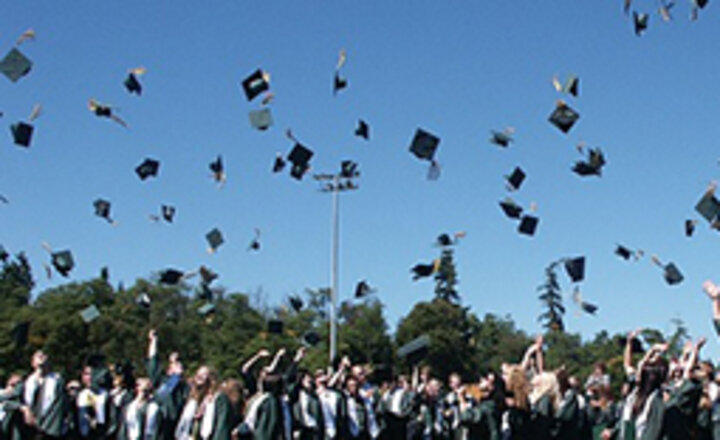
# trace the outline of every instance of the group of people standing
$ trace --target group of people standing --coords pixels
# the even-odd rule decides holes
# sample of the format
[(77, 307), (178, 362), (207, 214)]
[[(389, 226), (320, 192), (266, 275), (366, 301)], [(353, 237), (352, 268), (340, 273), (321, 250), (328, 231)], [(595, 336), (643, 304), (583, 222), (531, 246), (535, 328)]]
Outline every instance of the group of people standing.
[[(629, 332), (622, 361), (626, 375), (619, 392), (615, 392), (604, 364), (598, 363), (584, 383), (561, 368), (548, 372), (544, 366), (542, 337), (537, 338), (519, 363), (505, 364), (497, 371), (486, 372), (474, 383), (463, 383), (459, 374), (451, 374), (444, 383), (427, 368), (414, 368), (411, 375), (375, 374), (374, 384), (368, 378), (370, 366), (352, 365), (346, 356), (333, 368), (311, 371), (301, 368), (306, 349), (300, 348), (288, 362), (283, 348), (274, 355), (262, 349), (242, 366), (239, 379), (221, 380), (211, 366), (201, 365), (192, 376), (186, 374), (179, 353), (171, 353), (163, 370), (158, 355), (158, 337), (153, 330), (149, 334), (146, 377), (135, 377), (131, 368), (107, 366), (102, 359), (88, 360), (79, 380), (65, 381), (61, 375), (52, 371), (47, 354), (37, 350), (31, 358), (32, 371), (26, 378), (13, 374), (0, 392), (0, 440), (39, 439), (151, 440), (219, 440), (242, 439), (267, 440), (627, 440), (720, 440), (720, 374), (716, 377), (712, 363), (698, 360), (705, 339), (687, 343), (681, 356), (668, 360), (666, 343), (650, 346), (635, 366), (632, 362), (637, 332)], [(710, 283), (704, 286), (712, 301), (716, 327), (720, 330), (720, 288)]]

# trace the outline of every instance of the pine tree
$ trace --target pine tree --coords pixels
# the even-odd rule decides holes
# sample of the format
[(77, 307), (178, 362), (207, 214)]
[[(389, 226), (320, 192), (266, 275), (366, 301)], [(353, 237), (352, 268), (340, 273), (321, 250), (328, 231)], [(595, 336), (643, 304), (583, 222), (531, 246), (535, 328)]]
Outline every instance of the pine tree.
[(550, 264), (545, 270), (546, 281), (536, 289), (542, 293), (538, 297), (547, 310), (539, 316), (538, 320), (543, 322), (543, 326), (549, 330), (563, 332), (564, 330), (563, 316), (565, 312), (565, 308), (562, 303), (562, 297), (557, 275), (556, 270), (561, 261), (557, 261)]
[(439, 266), (434, 278), (436, 282), (435, 290), (435, 294), (437, 298), (447, 301), (451, 303), (455, 303), (460, 301), (460, 296), (456, 288), (458, 281), (454, 260), (454, 250), (451, 246), (444, 246), (439, 261)]

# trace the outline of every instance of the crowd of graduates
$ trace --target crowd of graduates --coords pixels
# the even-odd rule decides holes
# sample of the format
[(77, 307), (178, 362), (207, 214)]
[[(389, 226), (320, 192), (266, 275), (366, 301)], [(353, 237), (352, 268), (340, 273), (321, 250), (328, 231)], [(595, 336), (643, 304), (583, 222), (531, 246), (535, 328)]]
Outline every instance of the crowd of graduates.
[[(51, 359), (41, 350), (32, 354), (30, 375), (11, 374), (0, 394), (0, 440), (35, 439), (208, 440), (250, 439), (265, 440), (373, 440), (377, 439), (442, 440), (577, 440), (613, 439), (624, 440), (720, 440), (720, 373), (716, 375), (713, 364), (699, 357), (705, 338), (687, 342), (680, 356), (670, 357), (667, 343), (657, 343), (639, 353), (638, 330), (628, 333), (623, 354), (624, 378), (611, 378), (605, 364), (599, 362), (587, 378), (574, 377), (562, 365), (553, 370), (545, 369), (543, 336), (539, 336), (527, 349), (522, 359), (509, 360), (496, 371), (477, 372), (479, 377), (464, 384), (460, 375), (454, 373), (445, 378), (435, 377), (430, 368), (416, 363), (407, 375), (398, 373), (388, 366), (352, 364), (346, 355), (324, 369), (309, 371), (302, 367), (307, 348), (301, 347), (292, 356), (283, 348), (273, 355), (264, 348), (245, 362), (235, 378), (220, 378), (211, 365), (201, 365), (193, 372), (185, 371), (181, 354), (173, 351), (164, 362), (158, 354), (159, 338), (154, 330), (149, 331), (145, 377), (138, 377), (130, 364), (109, 365), (101, 354), (88, 357), (78, 379), (63, 377), (52, 369)], [(703, 287), (713, 303), (713, 321), (720, 334), (720, 287), (709, 282)]]

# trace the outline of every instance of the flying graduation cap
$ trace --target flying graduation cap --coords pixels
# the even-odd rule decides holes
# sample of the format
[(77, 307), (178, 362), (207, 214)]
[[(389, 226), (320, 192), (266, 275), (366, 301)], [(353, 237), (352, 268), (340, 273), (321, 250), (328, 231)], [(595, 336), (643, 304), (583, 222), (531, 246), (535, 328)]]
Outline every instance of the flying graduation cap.
[(354, 296), (357, 300), (358, 299), (364, 298), (374, 293), (376, 290), (369, 285), (366, 280), (360, 280), (356, 285)]
[(47, 243), (43, 243), (42, 245), (44, 249), (50, 253), (51, 259), (51, 264), (55, 269), (59, 273), (64, 277), (68, 277), (75, 265), (74, 259), (70, 250), (54, 251), (51, 248)]
[(113, 109), (110, 105), (103, 104), (98, 101), (94, 99), (90, 99), (88, 103), (88, 107), (90, 111), (94, 113), (96, 116), (110, 119), (128, 129), (128, 126), (126, 122), (115, 114), (113, 113)]
[(532, 215), (526, 214), (521, 217), (520, 222), (518, 226), (518, 232), (522, 234), (530, 236), (534, 236), (539, 223), (539, 218)]
[(298, 313), (302, 310), (304, 306), (304, 302), (300, 296), (296, 295), (289, 297), (288, 301), (292, 308), (296, 313)]
[(411, 270), (413, 274), (412, 280), (416, 281), (421, 278), (429, 277), (438, 271), (440, 264), (440, 259), (435, 259), (432, 263), (428, 264), (420, 263), (416, 264)]
[(83, 321), (87, 324), (89, 324), (101, 316), (101, 314), (97, 307), (93, 304), (80, 311), (80, 315)]
[(309, 348), (317, 346), (321, 340), (320, 336), (317, 332), (313, 331), (309, 331), (305, 333), (304, 332), (301, 342), (304, 346)]
[(501, 208), (507, 217), (513, 219), (519, 219), (523, 212), (523, 208), (510, 198), (507, 198), (499, 203)]
[(585, 257), (577, 257), (564, 260), (564, 266), (568, 275), (572, 282), (576, 283), (582, 281), (583, 281), (585, 272)]
[(549, 122), (561, 131), (566, 134), (570, 131), (580, 117), (580, 115), (563, 101), (559, 100), (556, 104), (556, 108), (551, 114), (549, 118)]
[(33, 65), (32, 61), (25, 56), (21, 51), (16, 48), (12, 48), (0, 62), (0, 73), (1, 73), (14, 83), (18, 81), (21, 78), (27, 75), (31, 70)]
[(216, 252), (219, 247), (224, 243), (224, 238), (221, 232), (218, 228), (214, 228), (207, 233), (205, 237), (208, 244), (208, 252), (212, 253)]
[(30, 146), (34, 129), (33, 125), (25, 122), (20, 121), (16, 123), (11, 125), (10, 129), (15, 145), (27, 148)]
[(278, 173), (282, 171), (285, 167), (286, 163), (281, 153), (278, 153), (275, 158), (275, 159), (273, 163), (272, 172), (274, 173)]
[(649, 15), (645, 13), (639, 13), (634, 10), (633, 15), (634, 31), (637, 36), (641, 36), (646, 30), (648, 26)]
[(209, 168), (212, 172), (213, 178), (219, 185), (223, 185), (226, 180), (226, 174), (224, 170), (224, 166), (222, 156), (218, 155), (216, 159), (209, 164)]
[(686, 219), (684, 224), (685, 228), (685, 233), (686, 237), (691, 237), (694, 233), (697, 222), (697, 220), (687, 219)]
[(102, 199), (97, 199), (93, 202), (93, 206), (95, 211), (95, 215), (99, 217), (104, 219), (111, 224), (115, 224), (114, 220), (111, 217), (111, 204), (109, 201)]
[(575, 97), (579, 96), (579, 77), (575, 75), (570, 74), (564, 84), (561, 84), (556, 74), (553, 78), (553, 85), (557, 92), (567, 93)]
[(334, 76), (333, 85), (333, 94), (335, 95), (340, 91), (344, 89), (348, 86), (348, 82), (346, 78), (342, 77), (339, 72), (336, 72)]
[(159, 171), (160, 162), (154, 159), (150, 158), (146, 158), (142, 163), (135, 168), (135, 171), (139, 178), (143, 181), (150, 177), (156, 177)]
[(652, 261), (657, 265), (663, 269), (663, 275), (665, 280), (667, 284), (672, 285), (680, 284), (684, 279), (684, 277), (677, 266), (673, 263), (668, 263), (667, 265), (663, 265), (660, 261), (657, 256), (652, 256)]
[(514, 190), (518, 190), (526, 178), (526, 174), (520, 167), (516, 167), (510, 175), (506, 175), (505, 178), (507, 182), (507, 186), (508, 190), (512, 191)]
[(433, 180), (438, 178), (440, 173), (439, 166), (434, 158), (437, 148), (440, 142), (440, 138), (418, 127), (410, 145), (409, 151), (419, 159), (429, 161), (431, 164), (428, 174), (428, 179)]
[(715, 193), (716, 185), (712, 183), (695, 206), (695, 210), (705, 219), (710, 223), (711, 227), (716, 228), (718, 227), (720, 212), (720, 200), (716, 199)]
[(597, 305), (587, 302), (583, 300), (582, 295), (579, 289), (575, 288), (574, 292), (572, 297), (574, 302), (580, 310), (586, 313), (594, 316), (599, 308)]
[(131, 94), (142, 95), (142, 86), (138, 78), (146, 72), (146, 69), (142, 67), (138, 67), (130, 70), (126, 78), (123, 83), (127, 91)]
[(254, 231), (254, 237), (248, 247), (248, 250), (257, 251), (259, 251), (261, 247), (260, 239), (261, 231), (259, 228), (255, 228)]
[(601, 176), (603, 167), (606, 163), (605, 158), (600, 148), (593, 148), (595, 149), (590, 149), (587, 161), (580, 161), (576, 162), (572, 170), (577, 174), (583, 177), (592, 175)]
[(264, 92), (268, 91), (270, 86), (269, 82), (270, 78), (268, 74), (260, 69), (259, 68), (242, 81), (242, 87), (245, 93), (247, 100), (251, 101)]
[(176, 285), (186, 277), (185, 273), (179, 270), (172, 268), (168, 268), (161, 271), (159, 275), (159, 283), (167, 285)]
[(626, 247), (622, 245), (618, 244), (616, 247), (615, 254), (625, 260), (629, 260), (632, 256), (636, 261), (645, 253), (641, 250), (633, 251)]
[(294, 146), (287, 157), (287, 161), (291, 163), (292, 165), (290, 172), (290, 176), (297, 180), (301, 180), (310, 167), (309, 163), (314, 154), (314, 152), (302, 144), (293, 136), (292, 132), (288, 129), (286, 132), (286, 136), (295, 143)]
[(692, 0), (692, 2), (691, 20), (697, 20), (699, 14), (699, 10), (700, 10), (704, 9), (706, 5), (707, 5), (709, 0)]
[(355, 133), (356, 136), (364, 138), (365, 140), (369, 140), (370, 134), (370, 128), (369, 126), (364, 120), (360, 119), (354, 133)]
[(509, 146), (510, 143), (514, 142), (512, 135), (514, 132), (514, 128), (510, 127), (506, 127), (503, 131), (491, 131), (491, 136), (489, 140), (492, 144), (505, 148)]
[(268, 129), (273, 125), (273, 121), (272, 114), (270, 108), (263, 108), (258, 110), (253, 110), (249, 112), (249, 117), (250, 125), (254, 128), (260, 131), (264, 131)]

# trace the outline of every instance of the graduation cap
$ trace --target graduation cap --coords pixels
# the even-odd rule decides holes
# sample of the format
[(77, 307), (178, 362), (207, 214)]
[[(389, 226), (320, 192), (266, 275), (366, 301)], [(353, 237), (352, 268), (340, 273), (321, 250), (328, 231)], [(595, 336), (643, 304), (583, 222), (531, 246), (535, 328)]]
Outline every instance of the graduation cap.
[(80, 311), (80, 315), (83, 321), (88, 324), (100, 317), (100, 313), (97, 307), (93, 304)]
[(359, 165), (355, 162), (350, 160), (345, 160), (341, 162), (341, 166), (340, 177), (348, 179), (358, 177), (360, 173), (357, 169)]
[(255, 228), (255, 235), (248, 247), (248, 250), (259, 251), (261, 247), (260, 238), (261, 232), (259, 228)]
[(213, 179), (219, 183), (223, 183), (226, 179), (226, 175), (224, 171), (224, 166), (222, 156), (218, 155), (216, 159), (209, 164), (209, 168), (213, 174)]
[(295, 312), (299, 313), (302, 309), (304, 306), (304, 301), (298, 296), (296, 295), (289, 298), (289, 302), (291, 306)]
[(685, 233), (686, 237), (690, 237), (693, 235), (697, 221), (692, 219), (689, 219), (685, 220)]
[(652, 260), (656, 265), (663, 268), (663, 275), (665, 280), (667, 284), (672, 285), (680, 284), (684, 279), (684, 277), (677, 266), (673, 263), (668, 263), (667, 265), (663, 265), (657, 257), (653, 255)]
[(15, 144), (26, 148), (30, 146), (34, 129), (33, 125), (23, 122), (18, 122), (11, 125), (10, 128), (13, 139)]
[(523, 208), (511, 199), (507, 198), (499, 203), (501, 208), (507, 217), (514, 219), (519, 219), (523, 212)]
[(276, 319), (273, 319), (268, 321), (267, 332), (271, 334), (282, 334), (284, 329), (284, 322), (280, 320)]
[(563, 88), (563, 91), (570, 94), (575, 97), (577, 97), (579, 93), (579, 78), (575, 75), (570, 75), (567, 80)]
[(336, 94), (347, 87), (348, 83), (347, 79), (340, 76), (339, 72), (336, 72), (334, 76), (333, 87), (333, 94)]
[(446, 233), (442, 233), (437, 237), (436, 242), (437, 245), (443, 247), (449, 246), (453, 244), (454, 244), (454, 242), (450, 235)]
[(285, 167), (286, 163), (281, 154), (279, 153), (278, 152), (274, 161), (272, 169), (273, 173), (277, 173), (282, 171)]
[(134, 72), (130, 72), (126, 78), (123, 83), (125, 87), (129, 93), (138, 95), (139, 97), (142, 93), (142, 86)]
[(200, 307), (197, 311), (199, 315), (203, 317), (207, 317), (215, 313), (215, 305), (211, 303), (205, 303), (204, 305)]
[(713, 184), (704, 194), (698, 203), (696, 204), (695, 209), (702, 217), (712, 224), (716, 222), (720, 213), (720, 200), (717, 199), (714, 194), (715, 187)]
[(526, 173), (519, 167), (515, 167), (513, 171), (509, 176), (505, 176), (507, 181), (509, 190), (518, 190), (522, 184), (526, 177)]
[(5, 262), (6, 262), (9, 257), (9, 253), (7, 251), (4, 247), (5, 246), (0, 245), (0, 261)]
[(433, 161), (436, 150), (440, 142), (440, 138), (418, 127), (414, 136), (409, 149), (417, 158), (422, 160)]
[(369, 126), (364, 120), (360, 119), (358, 122), (357, 128), (355, 130), (355, 134), (356, 136), (364, 138), (365, 140), (369, 140), (369, 131), (370, 127)]
[(17, 324), (12, 328), (10, 332), (10, 336), (14, 343), (15, 347), (19, 348), (23, 347), (27, 344), (30, 326), (30, 322), (25, 321)]
[(427, 335), (423, 335), (398, 348), (397, 354), (399, 358), (406, 359), (409, 364), (416, 364), (424, 358), (428, 353), (430, 342), (430, 337)]
[(64, 250), (60, 251), (51, 253), (51, 263), (58, 273), (65, 277), (69, 276), (69, 272), (74, 268), (74, 262), (72, 254), (70, 250)]
[(511, 135), (513, 133), (513, 129), (508, 128), (503, 131), (491, 131), (490, 142), (495, 145), (505, 148), (509, 146), (509, 144), (514, 141)]
[(365, 297), (375, 292), (375, 290), (364, 280), (360, 280), (356, 285), (354, 296), (357, 300)]
[(534, 235), (539, 222), (539, 218), (529, 215), (522, 215), (520, 223), (518, 227), (518, 232), (527, 235), (532, 236)]
[(127, 123), (122, 119), (113, 113), (113, 109), (109, 105), (103, 104), (99, 102), (94, 99), (90, 99), (88, 103), (88, 107), (90, 111), (94, 113), (96, 116), (110, 119), (128, 129)]
[(242, 81), (242, 86), (248, 101), (252, 101), (256, 97), (262, 93), (269, 90), (269, 75), (262, 71), (261, 69), (255, 71)]
[(580, 305), (581, 309), (585, 312), (594, 316), (599, 308), (597, 305), (596, 305), (583, 301)]
[(410, 271), (414, 273), (412, 280), (415, 281), (421, 278), (429, 277), (435, 273), (439, 269), (440, 260), (436, 258), (432, 263), (428, 264), (419, 263), (414, 266)]
[(292, 165), (290, 175), (297, 180), (302, 180), (302, 178), (309, 168), (309, 162), (313, 156), (314, 152), (298, 142), (296, 142), (293, 148), (287, 157), (287, 159)]
[(111, 208), (111, 204), (109, 201), (102, 199), (98, 199), (93, 202), (93, 204), (95, 211), (95, 215), (106, 220), (110, 223), (114, 223), (110, 215)]
[(221, 232), (218, 228), (214, 228), (206, 234), (205, 238), (208, 243), (209, 247), (209, 252), (214, 252), (224, 243), (224, 239)]
[(174, 206), (168, 205), (162, 205), (161, 207), (161, 211), (163, 219), (169, 223), (173, 223), (174, 217), (176, 213), (176, 209)]
[(647, 29), (648, 25), (649, 15), (645, 13), (639, 13), (635, 11), (633, 13), (634, 30), (636, 35), (639, 36)]
[(158, 173), (160, 165), (160, 162), (154, 159), (146, 158), (142, 163), (135, 168), (135, 171), (139, 178), (143, 181), (150, 177), (156, 177)]
[(691, 19), (693, 20), (697, 20), (698, 15), (698, 11), (705, 8), (706, 4), (707, 5), (709, 0), (692, 0), (693, 8), (692, 6)]
[(216, 280), (220, 276), (209, 268), (203, 265), (199, 269), (199, 274), (201, 278), (201, 283), (209, 285)]
[(590, 149), (588, 160), (586, 161), (577, 161), (572, 170), (580, 176), (585, 176), (594, 175), (601, 176), (602, 172), (602, 168), (606, 163), (605, 158), (600, 148)]
[(572, 282), (579, 282), (584, 279), (585, 265), (585, 257), (576, 257), (578, 258), (566, 259), (564, 262), (565, 269)]
[(16, 48), (12, 48), (0, 62), (0, 72), (4, 74), (7, 78), (13, 82), (17, 82), (21, 78), (27, 75), (31, 71), (33, 63), (21, 52)]
[[(631, 339), (631, 354), (641, 354), (645, 352), (642, 341), (638, 337)], [(628, 341), (627, 337), (623, 336), (618, 338), (618, 344), (622, 349), (627, 345)]]
[(169, 268), (160, 272), (159, 282), (162, 284), (171, 285), (176, 285), (185, 277), (185, 273), (176, 269)]
[(253, 110), (249, 112), (249, 120), (252, 127), (258, 130), (263, 131), (268, 129), (273, 125), (273, 121), (272, 114), (270, 108), (265, 108), (257, 110)]
[(135, 302), (138, 306), (144, 309), (150, 309), (151, 305), (152, 302), (150, 296), (146, 293), (144, 292), (142, 293), (136, 297)]
[(549, 121), (556, 127), (564, 133), (568, 133), (580, 117), (580, 115), (563, 101), (558, 101), (555, 109), (549, 117)]
[(617, 245), (615, 252), (615, 254), (624, 259), (627, 260), (633, 255), (633, 252), (629, 249), (621, 245)]
[(303, 335), (302, 340), (303, 345), (307, 347), (313, 347), (317, 346), (321, 339), (319, 334), (317, 332), (313, 331), (308, 331)]

